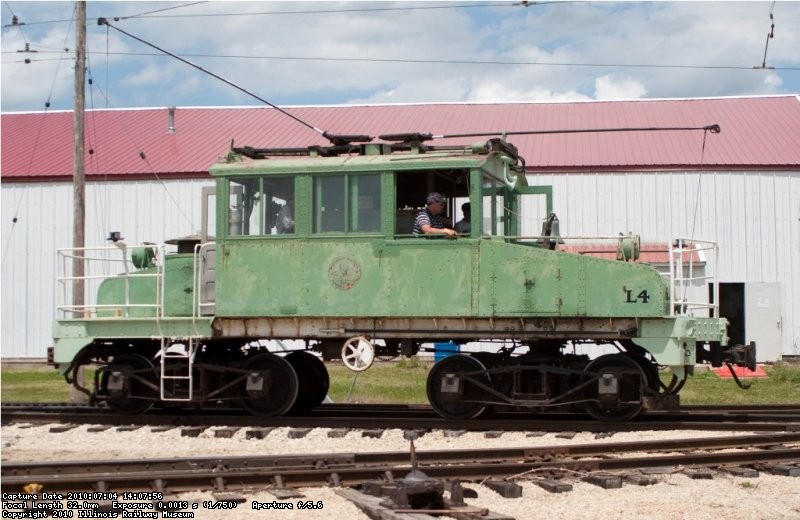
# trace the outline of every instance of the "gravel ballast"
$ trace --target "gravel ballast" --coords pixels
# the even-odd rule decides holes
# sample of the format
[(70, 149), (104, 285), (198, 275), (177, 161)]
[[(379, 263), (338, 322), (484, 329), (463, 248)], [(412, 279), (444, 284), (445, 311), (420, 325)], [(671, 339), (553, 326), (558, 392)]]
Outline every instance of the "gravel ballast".
[[(625, 485), (620, 489), (607, 490), (576, 479), (570, 480), (574, 490), (553, 495), (531, 482), (519, 481), (523, 488), (522, 498), (506, 499), (481, 484), (465, 484), (478, 492), (478, 499), (467, 499), (468, 504), (522, 519), (597, 519), (645, 517), (649, 519), (800, 519), (800, 478), (774, 476), (762, 472), (758, 478), (740, 478), (716, 472), (712, 480), (693, 480), (679, 472), (657, 475), (658, 483), (648, 486)], [(230, 438), (216, 438), (211, 427), (196, 437), (182, 437), (179, 428), (156, 434), (146, 427), (130, 432), (115, 431), (89, 432), (86, 425), (61, 433), (51, 433), (48, 426), (11, 425), (2, 426), (2, 462), (104, 459), (180, 458), (217, 456), (270, 455), (391, 451), (407, 451), (410, 447), (401, 430), (387, 430), (380, 439), (364, 438), (357, 429), (340, 438), (328, 438), (328, 428), (314, 429), (303, 438), (289, 439), (288, 428), (277, 428), (262, 439), (246, 439), (246, 429), (241, 429)], [(368, 518), (356, 506), (326, 488), (300, 489), (305, 497), (279, 500), (263, 489), (244, 494), (248, 500), (232, 510), (210, 510), (202, 507), (203, 501), (214, 501), (211, 492), (182, 493), (179, 499), (202, 504), (194, 512), (197, 519), (294, 518)], [(417, 450), (448, 449), (472, 449), (488, 447), (528, 447), (725, 436), (734, 435), (729, 432), (680, 431), (676, 432), (627, 432), (596, 440), (593, 433), (579, 433), (569, 440), (552, 433), (532, 437), (524, 432), (505, 433), (495, 439), (487, 439), (481, 432), (470, 432), (454, 437), (439, 430), (425, 434), (414, 442)], [(253, 501), (264, 503), (291, 503), (292, 509), (255, 511), (251, 506)], [(299, 503), (321, 505), (323, 509), (298, 509)]]

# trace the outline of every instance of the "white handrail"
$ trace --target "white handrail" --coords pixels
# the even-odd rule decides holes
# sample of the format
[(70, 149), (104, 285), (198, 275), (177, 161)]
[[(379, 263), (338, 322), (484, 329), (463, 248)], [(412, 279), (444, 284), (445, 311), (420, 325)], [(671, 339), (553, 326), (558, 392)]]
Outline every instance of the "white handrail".
[[(100, 310), (116, 310), (114, 317), (129, 317), (131, 309), (154, 309), (157, 318), (163, 317), (164, 297), (164, 258), (165, 254), (163, 245), (147, 244), (128, 245), (123, 242), (117, 242), (107, 246), (93, 246), (77, 248), (57, 248), (57, 257), (62, 259), (58, 263), (60, 272), (56, 279), (58, 289), (57, 293), (56, 312), (62, 317), (75, 316), (89, 318)], [(150, 303), (131, 303), (130, 290), (130, 280), (135, 277), (140, 278), (155, 278), (156, 288), (155, 302)], [(121, 303), (103, 304), (97, 302), (97, 293), (102, 283), (110, 279), (122, 279), (124, 284), (124, 299)], [(155, 272), (144, 273), (134, 267), (128, 252), (137, 249), (149, 249), (153, 251)], [(84, 304), (77, 305), (69, 303), (74, 281), (84, 281)], [(77, 261), (83, 261), (86, 275), (77, 277), (72, 275), (72, 264)], [(123, 272), (119, 273), (121, 263)]]
[[(693, 311), (705, 309), (710, 310), (713, 317), (719, 317), (719, 288), (716, 273), (718, 262), (718, 246), (716, 242), (705, 240), (685, 238), (681, 237), (671, 243), (669, 253), (670, 316), (677, 316), (692, 315)], [(690, 301), (686, 295), (694, 283), (710, 280), (712, 288), (712, 297), (710, 302), (696, 301)], [(704, 264), (705, 272), (695, 274), (695, 266), (700, 263)], [(704, 259), (705, 253), (710, 251), (713, 256), (713, 262), (708, 262)]]
[(195, 296), (192, 307), (192, 317), (195, 321), (201, 314), (201, 309), (208, 307), (214, 307), (215, 301), (206, 302), (202, 301), (202, 276), (204, 268), (201, 261), (203, 257), (203, 250), (209, 250), (216, 247), (216, 242), (206, 242), (199, 244), (195, 244), (194, 250), (193, 271), (193, 293)]

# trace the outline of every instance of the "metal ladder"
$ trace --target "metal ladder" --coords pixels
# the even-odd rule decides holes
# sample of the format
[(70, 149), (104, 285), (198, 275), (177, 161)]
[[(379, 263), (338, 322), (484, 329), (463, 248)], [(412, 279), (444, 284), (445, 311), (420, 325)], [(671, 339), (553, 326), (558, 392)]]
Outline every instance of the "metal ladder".
[[(174, 401), (187, 402), (193, 400), (193, 392), (194, 388), (193, 379), (193, 367), (195, 358), (199, 344), (198, 338), (188, 337), (183, 345), (186, 347), (185, 351), (179, 352), (167, 352), (171, 343), (168, 338), (162, 337), (161, 340), (160, 363), (161, 376), (160, 381), (160, 399), (163, 401)], [(180, 395), (174, 392), (171, 396), (167, 396), (166, 381), (184, 381), (188, 382), (188, 395)], [(177, 367), (181, 369), (178, 374), (172, 374), (168, 375), (166, 369), (168, 362), (167, 360), (176, 360), (179, 362), (170, 364), (170, 367), (173, 371)]]

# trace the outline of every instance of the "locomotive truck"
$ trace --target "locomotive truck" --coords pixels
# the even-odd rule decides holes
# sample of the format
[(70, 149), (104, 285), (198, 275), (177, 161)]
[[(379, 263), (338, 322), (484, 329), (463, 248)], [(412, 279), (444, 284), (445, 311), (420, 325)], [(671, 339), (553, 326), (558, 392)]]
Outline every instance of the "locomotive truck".
[[(432, 342), (485, 342), (498, 348), (449, 356), (433, 365), (427, 378), (427, 396), (433, 409), (447, 419), (472, 419), (488, 409), (583, 412), (605, 421), (626, 421), (645, 411), (677, 407), (679, 391), (698, 363), (755, 366), (755, 345), (728, 345), (727, 322), (713, 305), (694, 306), (681, 290), (696, 241), (679, 240), (671, 247), (672, 268), (666, 276), (638, 259), (639, 242), (636, 236), (619, 237), (617, 260), (572, 253), (562, 248), (551, 186), (529, 186), (522, 156), (503, 136), (467, 145), (430, 145), (430, 134), (380, 135), (382, 143), (356, 136), (340, 136), (329, 146), (274, 149), (235, 147), (210, 168), (216, 187), (205, 189), (202, 233), (172, 241), (178, 252), (167, 253), (165, 244), (127, 245), (117, 232), (105, 247), (61, 250), (65, 274), (73, 261), (85, 262), (87, 303), (69, 304), (75, 276), (61, 276), (61, 299), (50, 357), (67, 381), (99, 403), (121, 412), (141, 414), (153, 406), (232, 406), (265, 416), (306, 412), (323, 402), (330, 379), (319, 354), (342, 351), (344, 361), (357, 370), (369, 362), (376, 348), (409, 354)], [(412, 224), (429, 191), (444, 194), (451, 210), (460, 202), (471, 202), (471, 232), (454, 240), (412, 234)], [(542, 232), (524, 233), (531, 206), (542, 209)], [(84, 384), (77, 373), (87, 364), (97, 367), (92, 384)], [(287, 354), (270, 350), (274, 341), (300, 346)]]

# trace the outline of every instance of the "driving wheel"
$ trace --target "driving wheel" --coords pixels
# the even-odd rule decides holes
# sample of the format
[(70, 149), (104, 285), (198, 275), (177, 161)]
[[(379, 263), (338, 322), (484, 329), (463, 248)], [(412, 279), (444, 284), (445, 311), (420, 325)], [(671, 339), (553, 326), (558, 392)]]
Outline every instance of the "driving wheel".
[(297, 351), (289, 354), (284, 358), (292, 367), (297, 375), (299, 388), (297, 397), (291, 409), (292, 412), (306, 412), (318, 406), (327, 396), (329, 388), (329, 375), (323, 362), (314, 355), (304, 351)]
[(457, 354), (445, 358), (434, 365), (429, 374), (427, 381), (427, 395), (430, 403), (434, 410), (442, 416), (449, 419), (469, 419), (477, 417), (485, 410), (487, 394), (482, 386), (491, 387), (492, 382), (484, 364), (476, 358), (467, 355)]
[(296, 401), (299, 387), (297, 374), (292, 366), (286, 359), (270, 353), (256, 355), (245, 362), (244, 369), (247, 373), (239, 384), (239, 394), (242, 406), (252, 414), (262, 416), (278, 416), (289, 410)]
[(111, 363), (102, 369), (99, 378), (99, 391), (106, 396), (105, 401), (109, 407), (116, 412), (128, 414), (141, 414), (150, 409), (159, 396), (158, 377), (155, 367), (149, 359), (139, 354), (123, 354), (115, 357)]
[(634, 418), (644, 409), (644, 394), (647, 383), (647, 378), (640, 364), (630, 357), (623, 354), (607, 354), (593, 360), (585, 367), (584, 372), (586, 378), (595, 380), (587, 385), (584, 395), (587, 400), (585, 407), (587, 412), (598, 420), (612, 422), (625, 421)]

